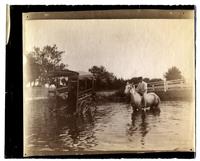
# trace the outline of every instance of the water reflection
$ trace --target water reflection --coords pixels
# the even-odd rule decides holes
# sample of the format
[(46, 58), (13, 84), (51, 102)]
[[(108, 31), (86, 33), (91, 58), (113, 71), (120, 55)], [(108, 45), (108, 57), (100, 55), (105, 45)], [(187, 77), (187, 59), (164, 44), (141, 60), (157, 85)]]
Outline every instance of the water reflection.
[(161, 114), (149, 111), (145, 113), (141, 112), (136, 112), (132, 115), (132, 108), (126, 104), (121, 103), (107, 103), (97, 106), (96, 111), (93, 112), (93, 115), (77, 116), (79, 115), (72, 115), (69, 111), (67, 106), (63, 106), (57, 107), (54, 102), (46, 101), (34, 101), (32, 102), (27, 102), (28, 108), (25, 109), (26, 113), (25, 117), (26, 127), (25, 129), (26, 133), (25, 138), (26, 142), (25, 147), (27, 152), (32, 155), (59, 155), (72, 153), (76, 152), (76, 154), (85, 151), (97, 151), (101, 150), (105, 151), (122, 150), (138, 150), (142, 151), (147, 150), (171, 150), (180, 148), (180, 145), (186, 148), (191, 148), (191, 140), (193, 133), (191, 132), (185, 133), (185, 129), (189, 129), (192, 127), (192, 123), (187, 116), (191, 113), (192, 109), (190, 104), (186, 102), (165, 102), (161, 104)]
[(92, 130), (94, 127), (93, 119), (90, 117), (92, 117), (91, 115), (87, 117), (77, 116), (70, 116), (66, 119), (67, 118), (59, 118), (59, 125), (64, 124), (62, 127), (60, 134), (60, 139), (68, 150), (84, 150), (85, 148), (89, 149), (91, 147), (95, 145), (96, 138), (95, 138), (93, 130)]
[[(69, 112), (65, 106), (57, 107), (54, 103), (44, 102), (31, 102), (29, 108), (29, 112), (25, 112), (30, 115), (26, 117), (28, 122), (26, 128), (27, 134), (25, 139), (27, 139), (27, 148), (35, 154), (37, 153), (48, 154), (52, 151), (80, 151), (95, 146), (96, 142), (96, 138), (94, 135), (94, 131), (92, 130), (94, 127), (93, 115), (89, 115), (81, 116), (73, 115)], [(44, 106), (36, 106), (40, 104)]]
[[(131, 124), (127, 124), (128, 126), (127, 135), (130, 136), (138, 135), (138, 134), (140, 135), (139, 139), (140, 137), (140, 142), (142, 146), (143, 149), (145, 146), (145, 138), (146, 136), (149, 132), (151, 128), (150, 124), (149, 126), (149, 121), (151, 124), (152, 120), (152, 119), (156, 119), (160, 114), (160, 112), (154, 111), (145, 111), (147, 112), (141, 111), (136, 111), (132, 113), (131, 120)], [(149, 119), (150, 117), (150, 121)]]

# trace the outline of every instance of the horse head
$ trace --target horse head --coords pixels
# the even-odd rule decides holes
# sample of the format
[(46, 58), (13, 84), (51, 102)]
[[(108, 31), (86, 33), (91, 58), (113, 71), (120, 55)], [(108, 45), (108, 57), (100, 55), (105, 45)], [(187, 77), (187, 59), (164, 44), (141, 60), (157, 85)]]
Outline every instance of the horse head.
[(134, 84), (131, 85), (130, 93), (134, 95), (137, 94), (136, 89)]
[(124, 93), (126, 94), (130, 94), (131, 92), (133, 95), (136, 91), (135, 90), (135, 85), (132, 84), (128, 82), (127, 83), (125, 87)]
[(128, 81), (125, 87), (124, 93), (127, 94), (129, 94), (132, 87), (132, 86)]

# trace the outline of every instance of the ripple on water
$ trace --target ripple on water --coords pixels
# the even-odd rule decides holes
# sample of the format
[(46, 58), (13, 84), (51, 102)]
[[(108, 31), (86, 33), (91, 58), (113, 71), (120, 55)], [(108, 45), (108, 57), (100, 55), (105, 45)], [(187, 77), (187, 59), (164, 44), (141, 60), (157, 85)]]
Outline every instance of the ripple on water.
[(160, 150), (189, 149), (193, 148), (190, 143), (193, 132), (188, 131), (186, 136), (184, 138), (185, 129), (189, 129), (191, 125), (187, 116), (187, 115), (191, 115), (192, 107), (190, 103), (178, 101), (174, 102), (169, 101), (161, 103), (161, 111), (160, 115), (156, 115), (153, 113), (145, 113), (147, 114), (136, 113), (132, 116), (132, 108), (122, 103), (108, 103), (103, 105), (97, 106), (96, 111), (91, 119), (87, 116), (83, 118), (69, 116), (65, 117), (65, 113), (58, 110), (53, 110), (54, 108), (49, 103), (38, 104), (34, 102), (30, 107), (30, 111), (27, 120), (27, 125), (26, 146), (29, 150), (34, 149), (34, 153), (43, 151), (43, 152), (57, 155), (69, 152), (70, 151), (90, 151), (101, 150), (105, 151), (114, 150), (126, 150), (130, 151), (145, 150)]

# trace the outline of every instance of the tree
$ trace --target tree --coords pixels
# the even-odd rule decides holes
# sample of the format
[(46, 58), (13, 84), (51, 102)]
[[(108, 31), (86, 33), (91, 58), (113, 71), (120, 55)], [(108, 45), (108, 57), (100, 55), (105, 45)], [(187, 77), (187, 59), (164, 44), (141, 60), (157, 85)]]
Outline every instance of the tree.
[(62, 70), (66, 69), (67, 65), (66, 65), (63, 63), (62, 62), (59, 66), (59, 69)]
[(91, 72), (95, 78), (96, 80), (96, 88), (99, 89), (112, 89), (114, 86), (114, 82), (116, 79), (116, 78), (113, 73), (108, 72), (104, 66), (99, 66), (101, 67), (95, 66), (94, 66), (88, 70), (90, 71), (88, 72)]
[(127, 81), (134, 84), (138, 84), (139, 82), (139, 77), (134, 77), (128, 80)]
[(116, 89), (121, 89), (121, 87), (124, 91), (125, 81), (123, 78), (118, 79), (120, 78), (115, 78), (115, 80), (113, 82), (113, 88)]
[(148, 82), (157, 82), (164, 81), (162, 79), (158, 78), (153, 78)]
[(148, 78), (144, 78), (143, 81), (147, 83), (151, 80)]
[[(45, 83), (47, 79), (47, 76), (49, 72), (56, 69), (56, 68), (63, 69), (64, 69), (66, 65), (62, 63), (60, 65), (61, 58), (64, 51), (59, 51), (56, 45), (51, 46), (47, 45), (42, 48), (44, 49), (40, 49), (39, 47), (34, 47), (33, 51), (28, 54), (27, 57), (31, 58), (34, 63), (30, 63), (28, 64), (31, 71), (35, 69), (35, 64), (39, 69), (36, 70), (36, 73), (34, 79), (39, 79), (41, 81), (39, 82)], [(36, 77), (37, 75), (37, 78)]]
[(41, 73), (40, 69), (40, 65), (36, 62), (36, 60), (32, 55), (28, 54), (27, 56), (26, 54), (26, 65), (24, 69), (25, 73), (25, 78), (26, 78), (25, 80), (27, 84), (27, 82), (32, 83), (33, 81), (35, 85), (35, 81), (38, 77), (39, 79), (39, 77)]
[(164, 76), (166, 79), (167, 80), (173, 80), (178, 79), (182, 79), (183, 77), (181, 73), (181, 71), (176, 67), (174, 66), (168, 69), (168, 70), (164, 75)]

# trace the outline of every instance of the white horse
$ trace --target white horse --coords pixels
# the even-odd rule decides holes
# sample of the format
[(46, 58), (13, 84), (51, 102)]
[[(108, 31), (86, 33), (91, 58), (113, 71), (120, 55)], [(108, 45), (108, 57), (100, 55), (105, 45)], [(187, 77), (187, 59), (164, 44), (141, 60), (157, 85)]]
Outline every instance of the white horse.
[[(143, 109), (142, 104), (142, 97), (136, 90), (134, 85), (126, 83), (128, 84), (126, 85), (124, 93), (126, 94), (130, 94), (131, 100), (131, 105), (133, 109), (133, 111), (137, 110), (141, 110)], [(151, 110), (161, 111), (160, 110), (159, 106), (160, 100), (159, 96), (152, 92), (150, 93), (148, 93), (144, 94), (144, 98), (146, 102), (146, 107), (150, 107), (150, 111)]]

